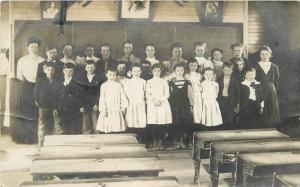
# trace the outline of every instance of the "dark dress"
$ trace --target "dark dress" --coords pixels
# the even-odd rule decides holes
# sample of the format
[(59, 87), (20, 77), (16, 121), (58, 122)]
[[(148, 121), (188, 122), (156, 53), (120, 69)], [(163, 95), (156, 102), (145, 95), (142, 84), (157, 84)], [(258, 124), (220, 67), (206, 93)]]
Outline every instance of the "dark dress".
[(173, 123), (173, 125), (179, 125), (179, 126), (192, 124), (193, 119), (192, 114), (190, 110), (190, 102), (188, 96), (188, 88), (190, 84), (190, 82), (184, 79), (184, 83), (182, 88), (178, 88), (178, 86), (172, 81), (170, 81), (170, 96), (169, 100), (171, 107)]
[(231, 76), (229, 82), (228, 93), (228, 97), (221, 96), (224, 88), (224, 76), (223, 76), (217, 81), (219, 85), (219, 90), (218, 98), (217, 98), (220, 108), (222, 116), (223, 124), (225, 124), (224, 128), (228, 129), (236, 129), (236, 127), (234, 123), (234, 117), (236, 116), (234, 112), (234, 108), (236, 108), (240, 101), (240, 84), (238, 80), (235, 77)]
[(265, 127), (276, 127), (274, 126), (280, 123), (280, 116), (278, 104), (277, 91), (279, 80), (279, 70), (278, 66), (272, 63), (269, 71), (266, 75), (265, 73), (259, 64), (257, 64), (254, 66), (256, 70), (256, 80), (260, 82), (262, 87), (262, 90), (264, 98), (264, 104), (263, 121), (265, 125)]

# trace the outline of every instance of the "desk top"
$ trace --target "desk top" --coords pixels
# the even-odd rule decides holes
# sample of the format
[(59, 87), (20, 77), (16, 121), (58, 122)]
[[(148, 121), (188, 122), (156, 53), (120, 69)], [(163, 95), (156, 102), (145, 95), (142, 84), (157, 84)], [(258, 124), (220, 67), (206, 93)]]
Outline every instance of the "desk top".
[(179, 186), (176, 178), (174, 177), (146, 177), (148, 178), (142, 177), (136, 177), (132, 178), (126, 178), (122, 179), (120, 178), (114, 179), (116, 178), (106, 179), (83, 180), (81, 179), (77, 180), (48, 181), (42, 182), (38, 181), (34, 182), (28, 182), (22, 183), (20, 187), (125, 187), (123, 186), (130, 187), (154, 187), (152, 186), (159, 187), (177, 187)]
[(93, 144), (97, 144), (101, 145), (106, 144), (138, 144), (138, 142), (135, 134), (100, 134), (98, 135), (53, 135), (45, 136), (44, 145), (43, 143), (44, 146), (63, 145), (74, 145)]
[(65, 158), (69, 159), (74, 158), (117, 158), (131, 156), (146, 155), (147, 151), (144, 145), (138, 144), (122, 144), (118, 145), (114, 145), (92, 146), (50, 146), (42, 147), (40, 153), (39, 158)]
[(53, 160), (34, 160), (32, 165), (31, 172), (32, 175), (45, 174), (96, 174), (107, 173), (111, 174), (123, 172), (133, 172), (137, 173), (140, 172), (144, 172), (163, 171), (163, 169), (158, 162), (157, 158), (119, 158), (113, 159), (87, 159)]
[(276, 176), (275, 177), (280, 181), (291, 186), (300, 186), (300, 174), (276, 174)]
[(267, 153), (255, 153), (241, 154), (240, 157), (242, 160), (252, 165), (259, 166), (281, 165), (300, 164), (300, 152), (271, 152)]
[(261, 152), (265, 151), (266, 152), (276, 150), (281, 151), (288, 150), (292, 151), (293, 150), (300, 150), (300, 139), (264, 139), (260, 140), (252, 140), (236, 141), (216, 142), (212, 143), (211, 146), (213, 149), (219, 152), (230, 153), (244, 152), (243, 153), (258, 151), (256, 152)]
[(214, 131), (210, 131), (198, 132), (194, 133), (195, 138), (200, 140), (212, 142), (215, 141), (228, 141), (241, 140), (262, 139), (283, 138), (288, 138), (288, 136), (274, 129), (248, 129), (246, 130), (228, 130)]

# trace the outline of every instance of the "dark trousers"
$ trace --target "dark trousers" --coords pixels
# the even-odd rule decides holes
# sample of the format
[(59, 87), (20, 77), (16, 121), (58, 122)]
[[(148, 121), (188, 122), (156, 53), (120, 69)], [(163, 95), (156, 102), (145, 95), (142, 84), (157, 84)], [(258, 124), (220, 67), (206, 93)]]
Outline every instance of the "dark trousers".
[(71, 110), (73, 111), (59, 111), (60, 124), (59, 124), (60, 126), (63, 130), (63, 134), (68, 134), (66, 135), (75, 134), (81, 134), (81, 129), (80, 124), (78, 120), (79, 113), (75, 111)]
[(145, 142), (146, 140), (146, 128), (127, 128), (126, 132), (129, 133), (136, 134), (137, 136), (137, 140), (138, 138), (139, 143), (147, 143)]
[(248, 103), (241, 109), (239, 123), (240, 129), (250, 129), (263, 128), (262, 123), (262, 119), (260, 114), (259, 113), (259, 109), (256, 102), (251, 100), (248, 100)]
[(86, 112), (82, 113), (82, 133), (85, 134), (94, 134), (92, 133), (96, 134), (98, 133), (96, 129), (97, 122), (99, 114), (99, 112), (95, 111), (84, 111)]
[(60, 125), (60, 120), (59, 116), (54, 114), (53, 109), (49, 109), (39, 108), (38, 125), (38, 145), (41, 146), (43, 145), (45, 135), (51, 135), (52, 133), (60, 135), (63, 131)]
[(168, 132), (168, 125), (159, 125), (153, 124), (155, 125), (150, 124), (148, 125), (147, 126), (147, 130), (149, 134), (148, 137), (150, 138), (148, 138), (151, 143), (153, 141), (164, 140)]
[(186, 136), (188, 136), (192, 134), (193, 125), (189, 124), (191, 125), (170, 125), (168, 130), (169, 132), (169, 141), (172, 142), (178, 142)]

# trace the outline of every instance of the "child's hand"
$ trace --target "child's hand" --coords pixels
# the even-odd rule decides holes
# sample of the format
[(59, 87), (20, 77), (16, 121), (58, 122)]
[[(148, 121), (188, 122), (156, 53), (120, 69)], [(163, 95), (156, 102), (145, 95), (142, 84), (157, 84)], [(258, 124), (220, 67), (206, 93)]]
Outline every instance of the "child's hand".
[(39, 106), (36, 100), (35, 102), (36, 106)]
[(263, 107), (261, 107), (259, 113), (262, 114), (263, 114)]
[(58, 111), (59, 110), (55, 109), (53, 111), (54, 116), (58, 116)]
[(108, 117), (108, 115), (107, 111), (103, 111), (102, 113), (103, 117)]
[(94, 111), (98, 111), (98, 105), (94, 105), (93, 109)]
[(85, 112), (84, 107), (81, 107), (80, 110), (81, 113), (84, 113)]
[(234, 107), (234, 112), (237, 113), (239, 113), (240, 108), (238, 104), (235, 109)]
[(190, 109), (191, 113), (193, 113), (193, 106), (191, 106)]
[(154, 103), (155, 106), (157, 107), (161, 106), (162, 102), (158, 100), (155, 100)]

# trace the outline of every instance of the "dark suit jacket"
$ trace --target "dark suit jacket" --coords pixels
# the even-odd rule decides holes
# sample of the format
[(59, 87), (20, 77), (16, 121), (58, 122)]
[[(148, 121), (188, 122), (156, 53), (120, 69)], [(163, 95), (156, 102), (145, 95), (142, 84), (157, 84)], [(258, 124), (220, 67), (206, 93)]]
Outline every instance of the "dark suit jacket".
[[(240, 103), (240, 84), (238, 80), (232, 76), (230, 78), (228, 92), (228, 97), (230, 101), (231, 106), (230, 106), (232, 110)], [(219, 91), (218, 98), (219, 100), (222, 96), (222, 94), (224, 87), (224, 76), (221, 76), (217, 81), (219, 85)]]
[(111, 59), (106, 60), (102, 59), (100, 59), (100, 60), (96, 62), (96, 70), (99, 72), (105, 73), (108, 68), (112, 68), (116, 69), (117, 67), (117, 62)]
[[(250, 90), (248, 86), (241, 84), (241, 90), (240, 101), (240, 105), (241, 113), (249, 108), (248, 106), (249, 102)], [(254, 89), (255, 87), (256, 101), (257, 109), (260, 109), (260, 105), (263, 100), (264, 102), (262, 88), (261, 89), (261, 84), (255, 84)]]
[[(60, 60), (55, 60), (54, 67), (54, 78), (59, 79), (63, 77), (62, 74), (63, 76), (63, 66), (64, 66), (63, 62), (59, 61)], [(45, 79), (46, 75), (43, 70), (43, 66), (48, 62), (46, 61), (43, 62), (38, 65), (37, 75), (36, 78), (37, 80), (43, 77), (44, 77)]]
[(35, 84), (34, 95), (35, 100), (37, 103), (39, 108), (52, 109), (57, 109), (57, 105), (58, 97), (57, 93), (54, 88), (55, 86), (53, 85), (57, 84), (57, 80), (55, 78), (51, 84), (50, 85), (50, 81), (46, 78), (42, 77), (43, 78), (38, 79), (36, 85)]
[(99, 103), (100, 92), (100, 88), (103, 82), (105, 82), (106, 78), (105, 76), (104, 78), (104, 74), (96, 73), (91, 82), (88, 81), (87, 74), (86, 74), (81, 78), (80, 82), (82, 93), (81, 97), (82, 103), (82, 107), (84, 107), (86, 111), (90, 111), (92, 110), (94, 105), (98, 105)]
[(57, 103), (57, 107), (59, 111), (79, 111), (79, 108), (81, 104), (80, 98), (81, 90), (80, 86), (72, 79), (68, 85), (66, 87), (64, 84), (64, 78), (60, 79), (54, 84), (54, 89), (56, 93), (58, 98)]

